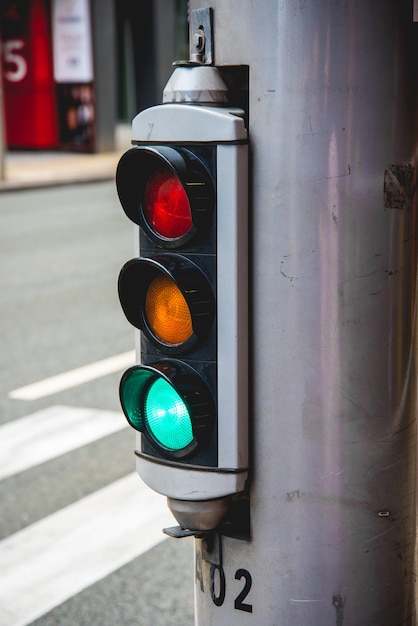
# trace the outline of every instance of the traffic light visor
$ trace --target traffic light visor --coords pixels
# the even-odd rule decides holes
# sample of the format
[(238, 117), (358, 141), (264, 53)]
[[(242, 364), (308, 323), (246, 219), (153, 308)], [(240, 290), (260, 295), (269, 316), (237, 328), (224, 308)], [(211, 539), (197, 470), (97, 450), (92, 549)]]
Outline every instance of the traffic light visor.
[(208, 437), (214, 422), (213, 400), (209, 391), (199, 375), (185, 364), (166, 360), (148, 366), (136, 365), (126, 371), (122, 377), (120, 385), (120, 398), (123, 411), (131, 426), (142, 433), (161, 454), (169, 458), (178, 458), (185, 457), (194, 452)]
[(207, 167), (199, 157), (187, 149), (161, 145), (162, 146), (139, 146), (124, 153), (119, 162), (116, 175), (117, 190), (123, 208), (128, 217), (143, 229), (149, 239), (163, 248), (172, 249), (181, 247), (200, 233), (206, 233), (213, 220), (215, 201), (214, 185)]
[(215, 311), (215, 301), (210, 283), (201, 270), (188, 259), (178, 254), (166, 253), (161, 256), (153, 258), (135, 258), (125, 264), (120, 273), (118, 284), (119, 298), (126, 317), (135, 327), (143, 331), (148, 339), (161, 351), (171, 354), (178, 354), (189, 351), (196, 343), (206, 337), (212, 329)]

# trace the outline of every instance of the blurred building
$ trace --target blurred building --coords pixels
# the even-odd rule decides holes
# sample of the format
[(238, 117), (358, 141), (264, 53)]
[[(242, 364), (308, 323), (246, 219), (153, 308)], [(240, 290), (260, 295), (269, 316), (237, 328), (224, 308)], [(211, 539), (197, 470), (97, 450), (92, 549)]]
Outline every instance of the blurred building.
[(162, 89), (170, 73), (173, 60), (188, 57), (188, 37), (187, 0), (0, 0), (0, 31), (2, 48), (3, 109), (6, 145), (9, 149), (59, 149), (96, 152), (108, 151), (114, 148), (115, 125), (118, 121), (129, 121), (139, 111), (161, 100)]

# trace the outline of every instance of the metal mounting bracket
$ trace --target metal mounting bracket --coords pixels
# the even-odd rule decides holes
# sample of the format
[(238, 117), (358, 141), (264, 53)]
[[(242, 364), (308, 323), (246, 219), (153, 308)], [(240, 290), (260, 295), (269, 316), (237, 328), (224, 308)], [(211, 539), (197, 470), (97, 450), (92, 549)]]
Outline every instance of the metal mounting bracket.
[(212, 564), (214, 566), (222, 568), (223, 564), (222, 535), (218, 532), (214, 531), (212, 533), (208, 534), (203, 538), (202, 547), (202, 559), (207, 562)]
[(214, 65), (214, 49), (213, 26), (213, 12), (212, 8), (202, 8), (191, 11), (190, 24), (189, 46), (190, 58), (190, 62), (206, 65)]
[(190, 530), (183, 529), (179, 526), (163, 528), (163, 533), (173, 538), (178, 538), (176, 539), (183, 538), (193, 536), (197, 538), (203, 538), (209, 533), (214, 532), (212, 531)]

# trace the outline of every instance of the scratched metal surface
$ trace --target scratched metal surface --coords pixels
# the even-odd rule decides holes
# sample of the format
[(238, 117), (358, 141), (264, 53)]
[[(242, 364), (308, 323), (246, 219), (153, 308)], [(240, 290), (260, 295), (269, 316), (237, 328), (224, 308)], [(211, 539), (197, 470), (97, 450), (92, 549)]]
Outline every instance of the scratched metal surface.
[[(349, 0), (310, 2), (298, 0), (264, 2), (265, 11), (251, 3), (214, 1), (216, 63), (250, 65), (250, 131), (252, 155), (252, 319), (253, 479), (251, 491), (251, 520), (253, 539), (250, 544), (224, 539), (223, 560), (226, 594), (221, 607), (214, 604), (211, 582), (219, 593), (218, 573), (204, 560), (203, 573), (196, 582), (199, 625), (248, 624), (312, 626), (318, 624), (369, 626), (413, 624), (413, 585), (415, 533), (415, 435), (416, 383), (414, 342), (416, 254), (416, 209), (411, 200), (411, 178), (408, 173), (414, 152), (413, 80), (407, 60), (408, 29), (412, 26), (412, 4), (384, 0), (378, 3)], [(253, 580), (244, 602), (252, 605), (252, 612), (235, 609), (234, 603), (245, 583), (236, 574), (244, 568)], [(191, 8), (203, 5), (195, 0)]]

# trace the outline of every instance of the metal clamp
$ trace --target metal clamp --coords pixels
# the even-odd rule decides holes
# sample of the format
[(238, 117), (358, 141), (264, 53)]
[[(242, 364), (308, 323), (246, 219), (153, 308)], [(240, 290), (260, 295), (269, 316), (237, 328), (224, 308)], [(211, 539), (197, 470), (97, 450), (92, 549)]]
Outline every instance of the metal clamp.
[(213, 12), (212, 8), (195, 9), (191, 12), (190, 25), (189, 47), (190, 57), (190, 62), (205, 65), (212, 65), (214, 61), (213, 19)]

